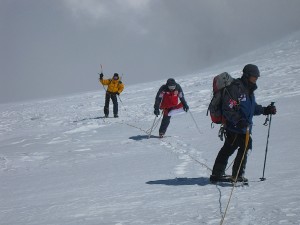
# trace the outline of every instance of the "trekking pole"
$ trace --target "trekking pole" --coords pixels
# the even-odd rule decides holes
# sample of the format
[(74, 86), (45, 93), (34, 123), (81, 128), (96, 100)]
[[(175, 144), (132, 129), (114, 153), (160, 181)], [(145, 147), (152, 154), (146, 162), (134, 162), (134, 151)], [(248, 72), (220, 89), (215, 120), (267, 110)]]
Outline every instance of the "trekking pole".
[(123, 103), (119, 95), (117, 95), (119, 99), (123, 106)]
[(237, 172), (236, 176), (235, 176), (233, 185), (228, 202), (223, 216), (222, 217), (221, 222), (220, 220), (220, 225), (221, 225), (224, 223), (225, 217), (229, 206), (229, 202), (230, 203), (234, 188), (235, 188), (237, 181), (238, 175), (240, 171), (243, 161), (247, 151), (249, 141), (250, 137), (250, 129), (248, 125), (246, 132), (245, 139), (245, 146), (243, 155)]
[(123, 103), (119, 95), (117, 95), (119, 100), (120, 101), (122, 106), (124, 109), (125, 112), (126, 110), (126, 108), (125, 108)]
[[(266, 180), (266, 178), (264, 176), (266, 163), (268, 148), (269, 139), (270, 131), (271, 124), (272, 114), (270, 115), (266, 118), (266, 120), (265, 124), (267, 124), (268, 119), (269, 121), (269, 125), (267, 139), (266, 147), (265, 152), (264, 164), (263, 169), (263, 174), (261, 178), (259, 179), (262, 181)], [(274, 103), (276, 102), (271, 102), (271, 106), (274, 106)], [(270, 116), (270, 120), (269, 118)]]
[(157, 118), (157, 116), (155, 116), (155, 118), (151, 127), (150, 131), (148, 135), (148, 140), (151, 136), (151, 135), (155, 122)]
[[(122, 101), (119, 95), (117, 95), (119, 99), (119, 100), (123, 106), (124, 106)], [(122, 75), (120, 79), (121, 80), (122, 80), (123, 74), (122, 72)], [(125, 109), (125, 111), (126, 111), (126, 110)]]

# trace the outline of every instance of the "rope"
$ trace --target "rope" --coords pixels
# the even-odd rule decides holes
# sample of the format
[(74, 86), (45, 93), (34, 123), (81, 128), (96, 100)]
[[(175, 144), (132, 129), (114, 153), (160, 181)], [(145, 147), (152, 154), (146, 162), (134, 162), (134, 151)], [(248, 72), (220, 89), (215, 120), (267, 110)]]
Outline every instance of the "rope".
[(233, 160), (225, 170), (226, 171), (229, 169), (234, 162), (234, 158)]
[[(184, 153), (188, 156), (193, 160), (199, 164), (207, 169), (207, 170), (212, 171), (212, 169), (204, 163), (201, 162), (189, 154), (188, 153)], [(149, 135), (149, 131), (151, 128), (147, 130), (145, 130), (141, 128), (134, 125), (128, 124), (130, 123), (122, 122), (116, 122), (120, 124), (124, 124), (126, 125), (137, 129), (140, 130), (145, 133)], [(163, 142), (175, 148), (177, 147), (172, 146), (172, 144), (171, 143), (166, 141), (162, 139), (159, 139)], [(155, 126), (157, 126), (162, 116), (162, 114), (159, 119), (156, 121), (156, 125), (154, 125), (153, 131), (155, 128)]]
[(190, 158), (198, 163), (204, 167), (208, 170), (212, 172), (212, 169), (210, 167), (196, 159), (192, 156), (188, 154), (187, 154)]
[(193, 115), (189, 109), (189, 111), (191, 116), (193, 121), (194, 121), (195, 124), (197, 129), (200, 134), (203, 134), (203, 132), (202, 132), (197, 124), (196, 120), (194, 119)]
[[(120, 124), (124, 124), (126, 125), (137, 129), (140, 130), (145, 133), (150, 137), (153, 130), (155, 130), (159, 123), (163, 115), (163, 111), (157, 121), (156, 120), (157, 117), (155, 117), (152, 127), (147, 130), (145, 130), (137, 126), (124, 122), (116, 122)], [(203, 163), (198, 160), (189, 154), (185, 154), (188, 156), (193, 160), (199, 164), (207, 169), (207, 170), (212, 171), (212, 169), (210, 167)], [(189, 111), (191, 116), (200, 134), (203, 134), (200, 129), (196, 122), (196, 121), (193, 116), (190, 110)], [(164, 141), (166, 143), (172, 146), (172, 144)], [(105, 122), (107, 122), (104, 119), (102, 120)]]
[(238, 175), (240, 171), (242, 163), (244, 159), (245, 155), (247, 151), (248, 144), (250, 135), (249, 131), (249, 127), (247, 127), (247, 129), (245, 139), (245, 147), (241, 162), (240, 163), (236, 176), (234, 179), (233, 187), (232, 188), (228, 202), (223, 216), (220, 222), (220, 225), (222, 225), (224, 222), (226, 215), (232, 195), (233, 195), (233, 191), (236, 186)]

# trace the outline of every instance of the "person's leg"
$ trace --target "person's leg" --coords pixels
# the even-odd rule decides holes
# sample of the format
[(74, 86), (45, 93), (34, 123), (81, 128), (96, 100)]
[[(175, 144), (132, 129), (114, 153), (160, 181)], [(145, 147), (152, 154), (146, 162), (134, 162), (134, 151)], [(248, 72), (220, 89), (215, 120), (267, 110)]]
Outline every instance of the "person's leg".
[(162, 120), (159, 130), (159, 135), (162, 136), (165, 134), (168, 127), (170, 123), (171, 116), (165, 115), (164, 115), (162, 119)]
[(109, 93), (106, 93), (105, 98), (105, 100), (104, 113), (107, 118), (109, 114), (109, 109), (110, 95)]
[[(252, 148), (252, 139), (250, 136), (246, 152), (244, 154), (245, 148), (245, 136), (244, 134), (240, 134), (237, 139), (238, 144), (239, 142), (239, 147), (237, 155), (235, 159), (234, 164), (232, 170), (232, 175), (234, 178), (238, 174), (238, 177), (242, 177), (244, 176), (247, 160), (247, 154), (248, 150)], [(244, 155), (244, 159), (243, 159), (243, 155)], [(239, 174), (238, 171), (238, 169), (239, 171)], [(242, 158), (243, 160), (242, 162)], [(240, 167), (240, 171), (239, 168)], [(241, 165), (241, 168), (240, 166)]]
[(213, 168), (212, 175), (216, 177), (219, 177), (225, 175), (225, 171), (228, 161), (229, 158), (234, 152), (237, 148), (238, 146), (236, 141), (238, 134), (237, 134), (227, 131), (226, 136), (225, 142), (223, 146), (220, 150), (216, 158)]
[(113, 111), (114, 117), (118, 117), (118, 106), (117, 95), (113, 94), (115, 95), (111, 95), (111, 97), (113, 104)]

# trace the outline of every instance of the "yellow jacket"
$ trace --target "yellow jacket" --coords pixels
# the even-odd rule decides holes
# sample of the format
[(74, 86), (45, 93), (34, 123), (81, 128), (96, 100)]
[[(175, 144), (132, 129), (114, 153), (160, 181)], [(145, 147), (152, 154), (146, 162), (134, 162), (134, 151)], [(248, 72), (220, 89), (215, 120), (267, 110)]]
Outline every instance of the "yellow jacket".
[(116, 80), (112, 79), (100, 79), (100, 83), (103, 85), (107, 85), (108, 86), (107, 91), (107, 92), (114, 93), (119, 93), (119, 94), (123, 91), (124, 87), (124, 85), (120, 79)]

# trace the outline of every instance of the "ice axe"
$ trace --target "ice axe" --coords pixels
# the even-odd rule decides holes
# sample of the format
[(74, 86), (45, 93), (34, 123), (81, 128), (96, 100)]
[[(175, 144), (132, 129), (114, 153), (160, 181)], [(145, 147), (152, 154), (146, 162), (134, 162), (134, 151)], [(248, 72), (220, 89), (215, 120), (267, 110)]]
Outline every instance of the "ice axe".
[[(103, 74), (103, 71), (102, 64), (100, 64), (101, 68), (101, 73), (99, 74), (98, 72), (99, 76), (99, 80), (100, 78), (100, 74)], [(107, 91), (102, 83), (102, 86), (106, 93), (106, 91)]]

